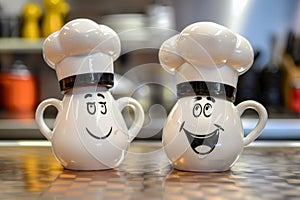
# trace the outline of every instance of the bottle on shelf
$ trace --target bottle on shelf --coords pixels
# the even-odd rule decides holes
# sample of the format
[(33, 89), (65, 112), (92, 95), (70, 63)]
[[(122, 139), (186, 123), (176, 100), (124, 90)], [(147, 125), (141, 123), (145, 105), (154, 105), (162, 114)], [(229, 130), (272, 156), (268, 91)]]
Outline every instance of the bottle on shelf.
[(30, 2), (25, 5), (22, 12), (22, 16), (23, 24), (21, 32), (21, 36), (24, 38), (29, 39), (37, 39), (41, 37), (40, 33), (39, 20), (42, 14), (42, 11), (39, 5), (35, 3)]
[(69, 11), (69, 7), (67, 3), (63, 0), (43, 0), (44, 10), (45, 8), (45, 14), (42, 21), (42, 27), (43, 37), (47, 37), (52, 33), (59, 30), (64, 25), (65, 21), (65, 19)]

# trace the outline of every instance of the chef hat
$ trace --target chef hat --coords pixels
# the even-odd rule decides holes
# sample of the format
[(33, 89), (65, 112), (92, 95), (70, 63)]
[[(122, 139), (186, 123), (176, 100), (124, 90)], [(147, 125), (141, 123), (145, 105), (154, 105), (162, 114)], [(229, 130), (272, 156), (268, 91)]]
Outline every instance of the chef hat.
[(159, 53), (159, 59), (162, 66), (167, 71), (176, 75), (177, 91), (179, 97), (181, 96), (210, 93), (218, 96), (225, 95), (228, 100), (234, 101), (238, 77), (240, 75), (244, 73), (252, 66), (254, 54), (251, 45), (246, 39), (223, 26), (210, 22), (198, 22), (188, 26), (179, 34), (172, 37), (164, 42), (161, 47)]
[(100, 25), (88, 19), (76, 19), (69, 22), (62, 27), (63, 28), (47, 37), (43, 45), (43, 55), (46, 62), (51, 68), (55, 69), (60, 85), (62, 92), (79, 85), (85, 85), (98, 84), (103, 85), (109, 88), (113, 86), (113, 61), (119, 57), (121, 48), (119, 37), (112, 29), (104, 25)]

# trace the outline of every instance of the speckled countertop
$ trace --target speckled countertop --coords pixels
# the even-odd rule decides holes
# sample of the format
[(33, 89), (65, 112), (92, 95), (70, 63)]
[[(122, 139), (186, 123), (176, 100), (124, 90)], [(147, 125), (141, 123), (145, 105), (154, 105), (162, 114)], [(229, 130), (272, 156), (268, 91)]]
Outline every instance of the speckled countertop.
[(145, 142), (139, 141), (132, 144), (124, 161), (120, 167), (114, 170), (96, 171), (72, 171), (63, 169), (53, 156), (50, 145), (44, 142), (36, 142), (30, 143), (26, 142), (2, 142), (0, 146), (0, 199), (7, 199), (113, 199), (141, 199), (145, 200), (150, 199), (178, 200), (189, 199), (265, 199), (300, 199), (300, 144), (296, 143), (273, 142), (255, 145), (245, 148), (243, 154), (235, 165), (230, 171), (219, 173), (201, 173), (185, 172), (172, 169), (167, 159), (162, 151), (160, 142)]

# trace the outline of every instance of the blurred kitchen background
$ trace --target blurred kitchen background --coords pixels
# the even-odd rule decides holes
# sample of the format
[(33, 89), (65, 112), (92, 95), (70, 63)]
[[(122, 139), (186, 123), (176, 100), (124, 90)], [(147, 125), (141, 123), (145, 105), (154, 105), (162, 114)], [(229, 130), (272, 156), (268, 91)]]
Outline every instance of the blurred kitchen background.
[[(123, 96), (130, 96), (137, 99), (142, 105), (145, 111), (146, 119), (138, 139), (160, 139), (162, 129), (168, 113), (176, 101), (176, 95), (174, 77), (166, 72), (160, 67), (158, 59), (158, 50), (162, 42), (180, 31), (186, 26), (197, 21), (212, 21), (228, 27), (246, 37), (252, 45), (255, 51), (255, 61), (252, 68), (245, 74), (239, 77), (239, 81), (236, 104), (244, 100), (253, 99), (263, 104), (268, 110), (270, 118), (266, 128), (259, 139), (300, 139), (300, 1), (296, 0), (163, 0), (129, 0), (125, 1), (107, 0), (0, 0), (0, 129), (0, 139), (43, 139), (34, 122), (34, 111), (39, 102), (49, 97), (62, 98), (56, 76), (55, 71), (47, 66), (42, 57), (42, 44), (45, 37), (68, 21), (77, 18), (89, 18), (99, 23), (107, 25), (119, 33), (122, 45), (122, 54), (115, 64), (115, 87), (111, 90), (116, 99)], [(243, 123), (246, 133), (256, 125), (256, 113), (246, 112), (243, 116)], [(55, 108), (48, 108), (45, 114), (48, 124), (53, 125), (56, 113)], [(132, 118), (130, 110), (123, 110), (126, 120), (129, 124)]]

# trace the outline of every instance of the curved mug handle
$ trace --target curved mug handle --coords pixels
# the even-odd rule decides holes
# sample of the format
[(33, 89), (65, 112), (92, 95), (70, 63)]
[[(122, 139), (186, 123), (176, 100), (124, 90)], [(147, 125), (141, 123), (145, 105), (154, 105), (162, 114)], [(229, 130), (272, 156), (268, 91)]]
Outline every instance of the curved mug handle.
[(249, 100), (247, 101), (241, 102), (241, 103), (237, 105), (237, 110), (239, 111), (240, 115), (241, 116), (246, 109), (253, 109), (258, 113), (259, 119), (259, 120), (256, 126), (243, 140), (244, 146), (246, 146), (248, 145), (256, 139), (262, 132), (265, 127), (267, 122), (268, 116), (266, 109), (259, 103), (255, 101)]
[(54, 106), (58, 111), (58, 112), (62, 111), (62, 103), (61, 101), (54, 98), (49, 98), (51, 99), (47, 99), (41, 102), (37, 108), (35, 114), (35, 119), (38, 126), (38, 127), (43, 135), (50, 141), (51, 141), (53, 134), (53, 130), (50, 129), (45, 122), (43, 117), (45, 109), (49, 106)]
[(127, 106), (131, 107), (133, 109), (134, 113), (134, 119), (132, 125), (129, 127), (128, 134), (130, 142), (135, 138), (141, 129), (143, 125), (144, 121), (144, 112), (142, 107), (139, 102), (132, 98), (128, 97), (123, 97), (119, 99), (118, 98), (117, 102), (119, 106), (120, 111), (121, 111)]

